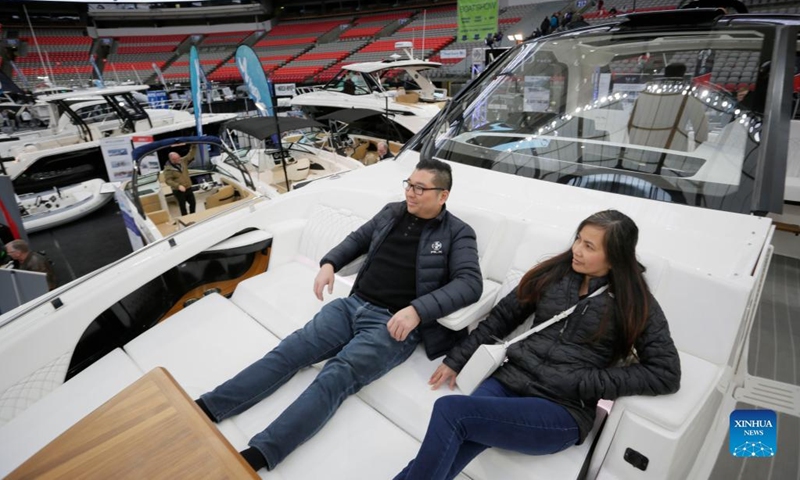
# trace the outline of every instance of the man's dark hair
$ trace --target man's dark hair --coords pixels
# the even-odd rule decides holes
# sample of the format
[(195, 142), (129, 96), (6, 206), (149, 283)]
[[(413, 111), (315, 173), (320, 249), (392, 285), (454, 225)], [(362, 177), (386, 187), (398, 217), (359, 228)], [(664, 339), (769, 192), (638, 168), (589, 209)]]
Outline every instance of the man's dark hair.
[(439, 160), (433, 159), (421, 159), (415, 167), (418, 170), (424, 170), (431, 171), (434, 175), (433, 182), (436, 187), (445, 189), (446, 190), (451, 190), (452, 184), (452, 173), (450, 165)]
[(681, 78), (685, 76), (686, 70), (686, 65), (682, 63), (671, 63), (666, 65), (664, 69), (664, 76), (670, 78)]

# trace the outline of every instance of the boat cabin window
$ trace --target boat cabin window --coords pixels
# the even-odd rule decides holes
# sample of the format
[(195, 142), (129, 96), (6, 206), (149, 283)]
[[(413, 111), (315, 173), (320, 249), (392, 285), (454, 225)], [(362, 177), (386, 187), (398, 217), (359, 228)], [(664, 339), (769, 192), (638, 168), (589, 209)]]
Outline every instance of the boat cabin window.
[(448, 109), (434, 127), (436, 141), (429, 146), (436, 157), (512, 174), (600, 190), (724, 210), (750, 212), (760, 141), (761, 122), (768, 85), (772, 45), (764, 42), (765, 32), (755, 28), (733, 27), (724, 31), (594, 34), (555, 38), (521, 45)]
[(371, 74), (353, 71), (341, 70), (335, 77), (324, 86), (324, 90), (335, 91), (345, 93), (352, 95), (364, 95), (382, 91), (379, 83)]
[[(389, 90), (401, 88), (405, 89), (407, 91), (414, 91), (421, 90), (421, 86), (415, 81), (412, 75), (409, 71), (402, 69), (392, 69), (383, 71), (380, 76), (380, 81), (384, 89)], [(422, 75), (418, 72), (413, 72), (413, 75)]]
[(367, 117), (347, 125), (340, 133), (342, 135), (354, 135), (372, 137), (389, 141), (393, 141), (404, 144), (413, 137), (413, 133), (401, 125), (384, 118)]

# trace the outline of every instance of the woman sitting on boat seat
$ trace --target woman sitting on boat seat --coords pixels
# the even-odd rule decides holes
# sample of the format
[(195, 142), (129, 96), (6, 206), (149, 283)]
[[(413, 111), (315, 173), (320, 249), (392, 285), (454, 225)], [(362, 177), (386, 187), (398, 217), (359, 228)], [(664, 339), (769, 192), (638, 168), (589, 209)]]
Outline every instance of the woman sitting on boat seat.
[(451, 350), (429, 381), (434, 390), (446, 382), (453, 389), (457, 374), (481, 344), (494, 343), (494, 337), (504, 338), (535, 312), (535, 326), (574, 306), (574, 311), (559, 322), (511, 345), (507, 352), (507, 361), (479, 386), (471, 396), (451, 395), (436, 400), (428, 429), (417, 456), (395, 479), (453, 479), (475, 456), (491, 446), (532, 455), (555, 453), (582, 442), (593, 427), (598, 400), (630, 395), (657, 395), (677, 392), (680, 385), (680, 362), (663, 312), (648, 288), (635, 254), (639, 230), (631, 219), (618, 211), (610, 210), (594, 214), (581, 223), (571, 249), (541, 263), (526, 273), (517, 288), (500, 301), (472, 333)]

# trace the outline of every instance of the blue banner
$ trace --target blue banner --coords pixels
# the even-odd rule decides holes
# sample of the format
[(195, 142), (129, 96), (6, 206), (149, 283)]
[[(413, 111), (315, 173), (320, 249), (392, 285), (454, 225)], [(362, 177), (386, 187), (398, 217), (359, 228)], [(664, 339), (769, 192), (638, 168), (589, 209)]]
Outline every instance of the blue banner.
[(274, 116), (270, 82), (266, 78), (260, 62), (254, 51), (248, 46), (242, 45), (237, 48), (235, 58), (236, 64), (240, 72), (248, 91), (250, 97), (256, 105), (260, 116)]
[(190, 60), (189, 65), (190, 73), (191, 93), (196, 124), (196, 132), (199, 137), (203, 134), (201, 117), (202, 111), (202, 100), (200, 84), (201, 66), (198, 53), (196, 46), (192, 45), (190, 52)]
[(148, 103), (150, 108), (155, 109), (169, 109), (168, 102), (167, 92), (162, 90), (155, 91), (151, 90), (147, 92)]

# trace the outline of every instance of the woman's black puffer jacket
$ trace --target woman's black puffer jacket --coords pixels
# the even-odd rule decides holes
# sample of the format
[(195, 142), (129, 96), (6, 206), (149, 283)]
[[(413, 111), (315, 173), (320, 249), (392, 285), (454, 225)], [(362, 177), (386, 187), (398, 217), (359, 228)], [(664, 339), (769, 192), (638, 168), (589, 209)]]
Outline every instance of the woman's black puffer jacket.
[[(509, 347), (508, 361), (492, 375), (511, 390), (521, 395), (546, 398), (563, 405), (575, 419), (580, 430), (580, 444), (593, 426), (597, 401), (601, 399), (613, 400), (621, 396), (634, 395), (657, 395), (677, 392), (680, 385), (680, 361), (664, 315), (653, 295), (649, 299), (649, 313), (644, 331), (634, 344), (639, 361), (628, 366), (611, 365), (616, 323), (611, 321), (602, 336), (593, 341), (607, 308), (614, 309), (614, 298), (608, 293), (589, 298), (579, 298), (579, 289), (584, 276), (571, 271), (567, 276), (549, 287), (535, 305), (523, 305), (517, 300), (516, 288), (498, 303), (483, 322), (465, 339), (449, 352), (443, 362), (458, 373), (479, 345), (496, 343), (492, 337), (504, 338), (535, 311), (534, 326), (547, 320), (576, 304), (578, 308), (567, 318)], [(606, 277), (592, 279), (589, 286), (589, 294), (609, 281)]]

